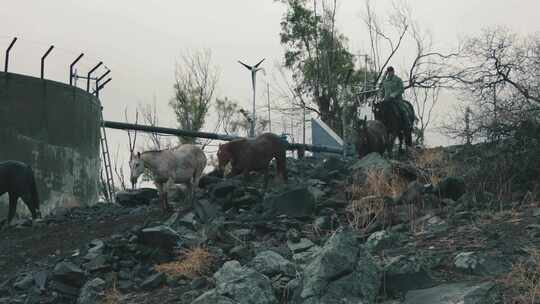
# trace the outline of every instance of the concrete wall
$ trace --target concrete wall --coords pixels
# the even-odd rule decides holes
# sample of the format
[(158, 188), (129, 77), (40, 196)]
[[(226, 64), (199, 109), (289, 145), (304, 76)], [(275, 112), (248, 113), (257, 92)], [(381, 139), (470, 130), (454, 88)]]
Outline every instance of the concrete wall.
[[(99, 122), (100, 104), (97, 98), (80, 89), (65, 84), (17, 74), (0, 72), (0, 160), (17, 160), (30, 164), (35, 172), (38, 189), (42, 203), (41, 208), (42, 213), (46, 214), (58, 206), (89, 205), (97, 202), (100, 163), (99, 152)], [(7, 211), (6, 194), (0, 204), (0, 219)], [(25, 210), (20, 202), (17, 211)]]

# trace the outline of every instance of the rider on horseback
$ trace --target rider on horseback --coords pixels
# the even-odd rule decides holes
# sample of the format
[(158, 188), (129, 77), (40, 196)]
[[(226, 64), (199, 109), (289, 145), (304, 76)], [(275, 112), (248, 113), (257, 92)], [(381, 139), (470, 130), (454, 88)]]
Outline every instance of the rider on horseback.
[(400, 117), (404, 126), (410, 127), (410, 121), (407, 116), (407, 112), (401, 109), (402, 95), (404, 92), (404, 88), (402, 79), (396, 75), (392, 66), (389, 66), (386, 71), (383, 80), (381, 88), (381, 94), (383, 98), (383, 102), (396, 114), (396, 117)]

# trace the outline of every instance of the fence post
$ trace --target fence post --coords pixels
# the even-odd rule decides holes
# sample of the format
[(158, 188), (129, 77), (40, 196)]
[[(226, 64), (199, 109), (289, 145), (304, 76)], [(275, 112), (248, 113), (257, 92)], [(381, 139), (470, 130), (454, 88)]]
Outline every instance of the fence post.
[(100, 61), (97, 65), (90, 70), (87, 75), (87, 92), (91, 91), (90, 90), (90, 78), (92, 73), (104, 63)]
[(70, 65), (70, 76), (69, 83), (71, 87), (73, 84), (73, 69), (75, 65), (84, 55), (84, 53), (81, 53)]
[(54, 45), (51, 45), (44, 55), (42, 56), (41, 61), (41, 79), (45, 78), (44, 77), (44, 63), (45, 59), (53, 49), (54, 47)]
[(5, 60), (5, 65), (4, 72), (8, 72), (9, 54), (11, 49), (17, 40), (19, 38), (15, 37), (14, 37), (12, 41), (6, 51)]

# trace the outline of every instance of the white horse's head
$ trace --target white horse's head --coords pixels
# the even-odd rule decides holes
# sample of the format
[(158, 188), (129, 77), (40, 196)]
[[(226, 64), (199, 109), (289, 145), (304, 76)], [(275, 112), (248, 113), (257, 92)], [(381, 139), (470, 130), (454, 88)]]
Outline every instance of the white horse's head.
[(136, 155), (132, 154), (131, 157), (129, 164), (130, 168), (130, 179), (132, 186), (133, 190), (134, 189), (137, 182), (138, 178), (144, 171), (144, 161), (142, 160), (140, 152), (139, 151)]

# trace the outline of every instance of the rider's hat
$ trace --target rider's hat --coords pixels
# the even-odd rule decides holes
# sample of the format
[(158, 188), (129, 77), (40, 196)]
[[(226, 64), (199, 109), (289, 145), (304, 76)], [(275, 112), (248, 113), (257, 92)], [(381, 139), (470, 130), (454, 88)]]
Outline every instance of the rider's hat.
[(394, 68), (391, 66), (390, 65), (387, 69), (387, 72), (394, 72)]

